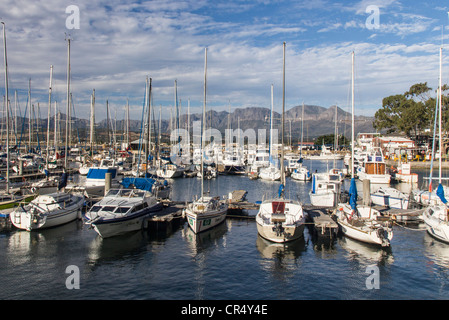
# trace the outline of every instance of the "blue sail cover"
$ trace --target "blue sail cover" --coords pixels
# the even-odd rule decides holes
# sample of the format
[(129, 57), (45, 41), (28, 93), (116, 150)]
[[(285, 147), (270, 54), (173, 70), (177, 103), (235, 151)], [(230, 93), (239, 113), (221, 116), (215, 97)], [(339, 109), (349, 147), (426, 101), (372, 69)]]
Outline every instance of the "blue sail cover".
[(155, 179), (147, 178), (124, 178), (120, 183), (123, 187), (128, 188), (132, 185), (136, 188), (142, 190), (152, 191), (152, 187), (153, 185), (156, 181)]
[(281, 198), (283, 196), (284, 190), (284, 186), (282, 183), (279, 187), (278, 194), (279, 197)]
[(447, 200), (445, 199), (443, 187), (441, 184), (439, 184), (437, 189), (436, 192), (437, 195), (444, 204), (448, 203), (447, 202)]
[(357, 190), (356, 185), (355, 178), (352, 178), (349, 190), (349, 202), (353, 210), (356, 210), (357, 200), (358, 195), (357, 194)]

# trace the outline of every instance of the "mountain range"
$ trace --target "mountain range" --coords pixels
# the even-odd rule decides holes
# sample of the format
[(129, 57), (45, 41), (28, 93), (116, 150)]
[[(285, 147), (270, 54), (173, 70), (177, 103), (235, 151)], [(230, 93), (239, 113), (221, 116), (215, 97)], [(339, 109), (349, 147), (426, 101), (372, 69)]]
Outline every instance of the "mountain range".
[[(348, 138), (351, 136), (351, 114), (336, 106), (332, 106), (328, 108), (314, 105), (304, 105), (303, 137), (304, 141), (312, 141), (321, 135), (334, 134), (336, 124), (338, 129), (338, 134), (342, 134)], [(270, 108), (250, 107), (248, 108), (236, 108), (233, 112), (221, 111), (208, 111), (206, 115), (207, 127), (211, 127), (219, 130), (223, 134), (227, 128), (235, 129), (239, 128), (244, 131), (248, 129), (270, 129)], [(300, 140), (302, 123), (301, 119), (303, 106), (302, 105), (291, 108), (285, 112), (285, 124), (284, 129), (287, 140), (290, 136), (290, 129), (292, 133), (292, 142), (296, 142)], [(355, 116), (355, 134), (362, 132), (374, 132), (373, 123), (374, 118), (365, 116)], [(89, 129), (89, 119), (72, 118), (72, 127), (80, 129), (84, 132)], [(129, 130), (135, 132), (140, 130), (141, 126), (141, 120), (129, 120)], [(281, 114), (277, 112), (273, 112), (273, 129), (280, 130)], [(174, 121), (166, 120), (161, 120), (162, 133), (169, 133)], [(201, 121), (202, 114), (190, 114), (190, 126), (192, 127), (194, 121)], [(107, 128), (107, 120), (105, 119), (96, 123), (96, 130), (102, 130)], [(187, 128), (188, 115), (185, 114), (180, 117), (181, 128)], [(126, 120), (116, 120), (117, 130), (122, 131)], [(46, 130), (47, 126), (47, 119), (40, 119), (39, 124), (42, 130)], [(28, 127), (28, 120), (21, 117), (18, 121), (19, 133), (24, 119), (25, 121), (25, 126)], [(54, 128), (54, 116), (50, 118), (50, 128)], [(64, 124), (66, 116), (61, 113), (60, 118)], [(159, 120), (155, 120), (152, 128), (157, 128)], [(335, 108), (337, 108), (337, 122), (335, 122)], [(111, 124), (108, 128), (112, 128)]]

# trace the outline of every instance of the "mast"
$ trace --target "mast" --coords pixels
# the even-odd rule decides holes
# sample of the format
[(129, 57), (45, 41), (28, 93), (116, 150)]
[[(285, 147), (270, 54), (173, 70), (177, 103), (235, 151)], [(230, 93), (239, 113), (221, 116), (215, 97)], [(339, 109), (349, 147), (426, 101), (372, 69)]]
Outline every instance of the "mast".
[(6, 125), (7, 131), (6, 136), (7, 134), (6, 143), (7, 161), (6, 176), (6, 193), (9, 193), (9, 106), (8, 102), (9, 98), (8, 93), (9, 90), (8, 85), (8, 77), (7, 58), (6, 37), (6, 30), (5, 23), (1, 22), (3, 26), (3, 33), (4, 51), (4, 55), (5, 77), (5, 92), (6, 112), (7, 116), (6, 117)]
[(93, 156), (93, 150), (94, 138), (95, 114), (95, 90), (94, 88), (91, 97), (91, 109), (90, 128), (90, 148), (91, 156)]
[(272, 138), (273, 122), (273, 111), (274, 101), (273, 84), (271, 84), (271, 106), (270, 121), (270, 125), (269, 150), (269, 154), (270, 164), (272, 160), (272, 142), (273, 136)]
[(439, 104), (439, 148), (440, 152), (439, 157), (439, 184), (441, 184), (442, 180), (442, 127), (442, 78), (442, 52), (443, 48), (441, 46), (440, 49), (440, 58), (439, 79), (439, 98), (438, 96)]
[(281, 184), (285, 186), (285, 182), (284, 161), (284, 120), (285, 100), (285, 55), (286, 43), (284, 40), (283, 47), (283, 76), (282, 107), (282, 126), (281, 137), (282, 135), (281, 142)]
[(207, 74), (207, 48), (205, 48), (205, 55), (204, 76), (204, 92), (203, 113), (203, 122), (202, 126), (201, 143), (201, 196), (203, 196), (204, 192), (204, 183), (203, 185), (204, 177), (203, 163), (204, 159), (204, 140), (205, 140), (203, 135), (205, 131), (205, 126), (206, 116), (205, 111), (206, 113), (206, 92), (207, 86), (206, 88)]
[(152, 96), (152, 78), (149, 78), (149, 83), (148, 102), (148, 122), (147, 126), (148, 130), (147, 134), (148, 134), (147, 138), (148, 144), (148, 152), (147, 159), (146, 172), (148, 172), (148, 169), (150, 164), (151, 148), (151, 122)]
[(28, 101), (29, 115), (29, 150), (31, 149), (32, 133), (32, 126), (31, 105), (31, 77), (29, 80)]
[(51, 103), (52, 85), (53, 65), (51, 65), (50, 68), (50, 77), (49, 90), (48, 109), (47, 128), (47, 145), (46, 162), (47, 168), (48, 170), (49, 154), (50, 134), (50, 125), (51, 107)]
[(304, 101), (302, 104), (302, 108), (301, 125), (301, 136), (300, 153), (300, 159), (302, 158), (302, 154), (303, 138), (303, 133), (304, 125), (303, 127), (304, 113)]
[(68, 44), (67, 49), (67, 58), (68, 56), (67, 65), (67, 103), (66, 118), (66, 122), (65, 143), (65, 151), (64, 162), (64, 166), (67, 170), (68, 162), (68, 152), (69, 130), (69, 124), (70, 102), (70, 44), (71, 40), (69, 36), (67, 39)]
[(354, 177), (354, 61), (355, 59), (354, 54), (354, 50), (352, 53), (352, 75), (351, 86), (352, 90), (351, 95), (352, 115), (351, 121), (352, 125), (351, 142), (351, 179), (355, 178)]

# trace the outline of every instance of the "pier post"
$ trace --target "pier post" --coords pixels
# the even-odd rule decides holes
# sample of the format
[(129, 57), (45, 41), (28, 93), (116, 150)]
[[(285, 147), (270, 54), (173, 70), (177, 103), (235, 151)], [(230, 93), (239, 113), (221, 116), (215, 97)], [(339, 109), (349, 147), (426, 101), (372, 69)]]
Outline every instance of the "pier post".
[(363, 182), (363, 204), (367, 206), (369, 206), (371, 201), (370, 188), (370, 180), (368, 179), (364, 179)]
[(111, 187), (112, 175), (111, 173), (106, 173), (105, 176), (105, 183), (104, 194), (106, 195), (110, 188)]

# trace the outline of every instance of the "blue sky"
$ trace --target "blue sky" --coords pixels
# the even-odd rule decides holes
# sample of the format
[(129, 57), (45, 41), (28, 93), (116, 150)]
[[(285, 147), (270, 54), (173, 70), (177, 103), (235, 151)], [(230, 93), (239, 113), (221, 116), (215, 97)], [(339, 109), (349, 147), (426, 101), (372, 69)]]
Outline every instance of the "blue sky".
[[(187, 112), (187, 104), (190, 99), (191, 112), (201, 112), (203, 96), (204, 48), (208, 47), (208, 108), (216, 111), (248, 107), (271, 107), (270, 86), (275, 85), (275, 109), (280, 112), (282, 100), (282, 42), (287, 42), (286, 65), (286, 109), (305, 103), (328, 107), (335, 104), (350, 112), (351, 51), (356, 53), (356, 114), (371, 115), (381, 106), (382, 98), (404, 92), (414, 83), (427, 82), (435, 90), (438, 82), (439, 48), (444, 40), (444, 83), (448, 82), (449, 5), (441, 1), (425, 1), (366, 0), (358, 1), (239, 0), (127, 1), (111, 1), (3, 0), (0, 6), (0, 19), (6, 23), (8, 54), (10, 98), (18, 90), (20, 109), (24, 111), (27, 101), (28, 81), (31, 77), (32, 103), (39, 106), (44, 118), (47, 113), (50, 64), (54, 66), (53, 100), (57, 101), (58, 108), (65, 113), (67, 46), (66, 33), (71, 35), (72, 91), (77, 117), (88, 118), (91, 90), (96, 90), (96, 119), (105, 119), (106, 101), (108, 99), (112, 116), (122, 120), (127, 98), (131, 106), (131, 119), (141, 119), (145, 81), (146, 76), (152, 77), (154, 107), (162, 107), (164, 117), (168, 117), (174, 104), (174, 83), (176, 79), (183, 113)], [(70, 4), (79, 7), (79, 29), (67, 29), (66, 20), (72, 16), (65, 11)], [(373, 11), (365, 11), (370, 5), (379, 9), (379, 25), (375, 29), (367, 28)]]

